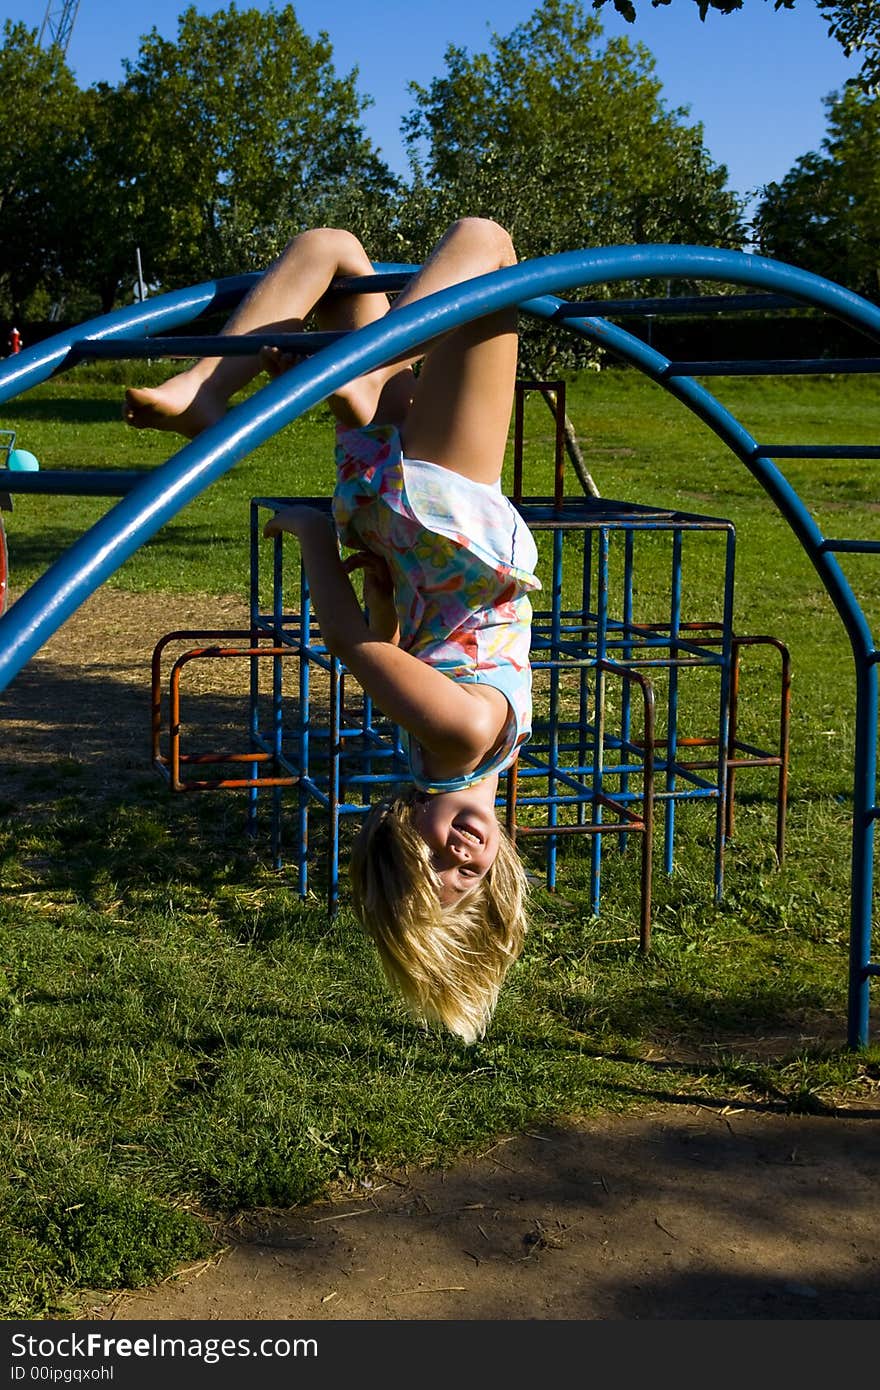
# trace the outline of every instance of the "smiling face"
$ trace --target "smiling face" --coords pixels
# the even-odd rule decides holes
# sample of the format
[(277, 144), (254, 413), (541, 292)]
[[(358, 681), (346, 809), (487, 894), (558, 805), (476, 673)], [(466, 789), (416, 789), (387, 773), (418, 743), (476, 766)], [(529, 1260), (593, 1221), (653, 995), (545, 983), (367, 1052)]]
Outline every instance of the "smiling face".
[(441, 881), (440, 900), (443, 907), (450, 906), (475, 889), (495, 862), (500, 842), (500, 828), (494, 811), (494, 800), (498, 777), (488, 779), (466, 790), (427, 795), (413, 807), (413, 824), (431, 851), (431, 862)]

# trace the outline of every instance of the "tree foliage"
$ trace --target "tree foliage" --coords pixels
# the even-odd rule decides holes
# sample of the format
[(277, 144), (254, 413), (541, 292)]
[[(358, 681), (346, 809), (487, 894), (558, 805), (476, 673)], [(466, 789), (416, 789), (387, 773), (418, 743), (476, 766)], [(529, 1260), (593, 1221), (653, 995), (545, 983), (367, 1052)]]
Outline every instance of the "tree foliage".
[(544, 0), (531, 18), (474, 55), (454, 46), (447, 51), (445, 72), (426, 87), (411, 86), (415, 104), (404, 124), (412, 165), (408, 186), (393, 177), (364, 133), (363, 118), (368, 101), (357, 90), (357, 72), (337, 73), (329, 37), (306, 35), (291, 4), (262, 11), (229, 6), (207, 17), (191, 6), (180, 16), (175, 38), (148, 33), (120, 83), (79, 90), (58, 48), (41, 49), (32, 31), (6, 23), (0, 64), (0, 310), (42, 297), (108, 309), (131, 293), (139, 247), (147, 280), (164, 288), (266, 265), (297, 230), (320, 223), (350, 226), (378, 260), (419, 260), (452, 218), (469, 213), (495, 217), (511, 228), (521, 256), (535, 256), (589, 244), (679, 240), (738, 246), (743, 236), (740, 203), (704, 147), (702, 128), (665, 104), (649, 51), (622, 38), (605, 42), (588, 0)]
[(80, 146), (80, 92), (58, 49), (45, 51), (38, 46), (35, 30), (5, 21), (0, 52), (0, 302), (7, 314), (20, 319), (24, 303), (40, 284), (57, 287), (60, 282), (62, 253), (73, 210), (72, 176)]
[(755, 214), (755, 234), (761, 251), (824, 275), (872, 299), (880, 300), (880, 97), (871, 97), (851, 86), (826, 99), (828, 130), (820, 151), (804, 154), (781, 182), (768, 184)]
[[(877, 95), (880, 90), (880, 3), (876, 0), (815, 0), (818, 10), (826, 21), (829, 35), (839, 42), (847, 56), (860, 53), (863, 62), (856, 82), (867, 95)], [(703, 21), (710, 9), (726, 15), (743, 8), (743, 0), (693, 0)], [(637, 8), (635, 0), (593, 0), (593, 7), (598, 10), (610, 2), (621, 16), (631, 23), (637, 19)], [(773, 0), (774, 10), (795, 8), (796, 0)], [(671, 4), (672, 0), (651, 0), (651, 7), (657, 8)]]
[(0, 292), (9, 313), (39, 290), (45, 307), (64, 289), (65, 299), (107, 310), (131, 292), (139, 247), (149, 281), (167, 288), (229, 272), (265, 266), (295, 231), (322, 221), (337, 221), (380, 238), (397, 183), (375, 152), (361, 125), (367, 100), (356, 92), (357, 74), (337, 75), (327, 34), (311, 40), (301, 28), (292, 5), (263, 12), (231, 5), (208, 18), (191, 6), (180, 16), (176, 40), (163, 39), (153, 28), (117, 87), (102, 83), (80, 92), (59, 48), (41, 49), (34, 32), (6, 23), (0, 61)]
[[(744, 233), (739, 199), (726, 189), (726, 169), (713, 164), (704, 146), (701, 126), (686, 123), (687, 111), (665, 107), (650, 53), (620, 37), (603, 45), (601, 25), (578, 0), (545, 0), (532, 16), (505, 36), (494, 34), (488, 51), (472, 55), (457, 45), (446, 49), (446, 71), (426, 88), (411, 83), (415, 106), (403, 124), (412, 166), (412, 181), (399, 221), (414, 258), (421, 258), (451, 220), (468, 214), (494, 218), (509, 229), (521, 259), (589, 246), (664, 241), (740, 246)], [(525, 370), (545, 379), (562, 364), (596, 357), (592, 347), (523, 326), (521, 341)], [(583, 462), (570, 422), (566, 422), (566, 447), (586, 492), (597, 490)]]
[(446, 51), (446, 72), (425, 88), (411, 84), (417, 104), (404, 123), (413, 169), (413, 188), (407, 213), (411, 237), (425, 248), (452, 216), (470, 214), (494, 217), (510, 229), (520, 256), (540, 256), (587, 245), (667, 241), (699, 241), (738, 246), (743, 234), (738, 197), (725, 189), (726, 169), (712, 162), (703, 144), (702, 126), (686, 124), (687, 111), (665, 107), (650, 53), (619, 38), (602, 45), (602, 28), (577, 0), (545, 0), (532, 16), (506, 36), (494, 35), (489, 51), (472, 55), (454, 45)]
[[(246, 245), (276, 240), (279, 226), (288, 234), (322, 219), (324, 207), (345, 204), (344, 189), (354, 186), (380, 196), (393, 186), (393, 179), (373, 150), (360, 122), (366, 101), (356, 93), (356, 72), (338, 77), (332, 62), (332, 48), (326, 33), (312, 41), (301, 27), (291, 4), (277, 11), (240, 10), (233, 4), (212, 16), (200, 15), (192, 5), (180, 16), (176, 41), (164, 40), (155, 29), (143, 40), (137, 62), (127, 65), (126, 87), (135, 104), (138, 125), (137, 176), (162, 219), (164, 234), (154, 225), (150, 228), (151, 266), (164, 280), (187, 280), (210, 271), (239, 268)], [(264, 246), (258, 261), (264, 265), (267, 258)]]
[(71, 220), (62, 254), (67, 305), (79, 295), (93, 296), (101, 312), (111, 311), (122, 289), (128, 290), (135, 280), (137, 247), (150, 244), (150, 225), (161, 227), (162, 210), (151, 198), (147, 182), (139, 173), (139, 107), (131, 91), (123, 85), (114, 87), (101, 83), (81, 93), (79, 148), (71, 176), (76, 198), (76, 216)]
[(867, 95), (880, 95), (880, 4), (875, 0), (817, 0), (818, 7), (827, 21), (829, 34), (838, 40), (847, 56), (861, 54), (862, 63), (856, 82)]

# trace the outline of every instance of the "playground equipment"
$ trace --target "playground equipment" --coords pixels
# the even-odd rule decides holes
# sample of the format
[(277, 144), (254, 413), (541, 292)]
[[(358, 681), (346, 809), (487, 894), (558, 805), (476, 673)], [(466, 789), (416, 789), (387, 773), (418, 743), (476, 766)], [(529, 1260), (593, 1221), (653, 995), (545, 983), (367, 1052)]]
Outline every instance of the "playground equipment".
[[(880, 542), (825, 536), (774, 461), (788, 457), (877, 458), (880, 446), (775, 445), (757, 442), (696, 378), (720, 375), (880, 371), (880, 358), (673, 362), (608, 319), (623, 314), (622, 301), (565, 301), (557, 296), (576, 286), (675, 277), (751, 287), (766, 306), (812, 306), (876, 338), (880, 332), (880, 310), (843, 288), (799, 269), (762, 258), (705, 247), (639, 246), (577, 251), (521, 263), (426, 298), (350, 335), (287, 335), (281, 345), (315, 354), (259, 391), (154, 471), (127, 474), (0, 474), (0, 491), (87, 491), (122, 497), (0, 620), (0, 683), (6, 684), (87, 595), (190, 500), (252, 449), (347, 381), (461, 323), (515, 305), (526, 315), (564, 327), (642, 370), (712, 429), (758, 480), (794, 532), (819, 575), (847, 631), (855, 664), (856, 724), (854, 758), (848, 1039), (853, 1047), (867, 1043), (870, 982), (880, 971), (871, 957), (874, 833), (876, 823), (877, 651), (867, 621), (838, 560), (838, 553), (876, 553)], [(0, 367), (0, 401), (10, 398), (56, 372), (87, 358), (217, 353), (218, 339), (147, 337), (189, 323), (201, 313), (230, 308), (255, 280), (246, 276), (199, 286), (110, 315), (24, 351)], [(379, 267), (375, 287), (394, 288), (412, 267)], [(253, 340), (223, 338), (222, 352), (253, 352)], [(713, 640), (706, 634), (693, 644), (708, 651)]]
[[(4, 472), (35, 472), (39, 470), (38, 458), (29, 451), (15, 447), (16, 431), (0, 429), (0, 457), (5, 465)], [(10, 492), (0, 490), (0, 616), (6, 611), (8, 592), (8, 553), (3, 512), (12, 511), (13, 505)]]
[[(537, 537), (547, 536), (538, 570), (544, 585), (533, 618), (531, 655), (535, 689), (534, 731), (497, 797), (510, 835), (542, 844), (547, 887), (557, 887), (557, 852), (572, 837), (590, 837), (590, 911), (600, 912), (602, 840), (641, 836), (640, 947), (650, 947), (654, 808), (659, 802), (664, 814), (664, 868), (672, 874), (676, 807), (684, 802), (708, 802), (714, 817), (715, 896), (721, 897), (725, 846), (732, 831), (734, 770), (777, 767), (777, 856), (781, 863), (784, 847), (788, 745), (788, 653), (775, 639), (733, 633), (734, 531), (729, 521), (668, 510), (564, 495), (565, 383), (519, 381), (515, 395), (513, 499)], [(318, 828), (322, 834), (328, 911), (338, 908), (341, 822), (360, 821), (374, 797), (408, 776), (400, 731), (378, 715), (356, 685), (352, 699), (344, 667), (328, 653), (311, 618), (307, 578), (299, 567), (299, 603), (284, 594), (283, 534), (271, 555), (262, 537), (266, 515), (296, 499), (256, 498), (251, 503), (250, 627), (246, 630), (171, 631), (155, 644), (152, 667), (153, 765), (176, 793), (248, 789), (251, 833), (256, 833), (256, 796), (271, 787), (271, 841), (274, 864), (282, 866), (282, 819), (295, 825), (291, 851), (301, 897), (308, 891)], [(191, 664), (248, 661), (251, 671), (246, 749), (184, 752), (182, 683)], [(779, 748), (767, 752), (737, 739), (737, 682), (742, 650), (770, 642), (782, 655)], [(524, 399), (534, 389), (551, 398), (556, 419), (554, 494), (544, 499), (523, 496)], [(639, 614), (635, 600), (639, 538), (668, 542), (668, 607)], [(722, 576), (717, 609), (696, 619), (684, 580), (686, 552), (692, 544), (715, 545), (707, 566)], [(696, 669), (715, 677), (716, 721), (709, 736), (684, 733), (691, 702), (679, 688)], [(167, 731), (163, 722), (163, 660), (182, 643), (200, 643), (177, 654), (167, 674)], [(271, 693), (263, 700), (259, 669), (264, 658), (272, 662)], [(657, 736), (657, 693), (661, 694), (665, 736)], [(282, 789), (294, 791), (282, 817)], [(623, 551), (615, 576), (612, 556)]]

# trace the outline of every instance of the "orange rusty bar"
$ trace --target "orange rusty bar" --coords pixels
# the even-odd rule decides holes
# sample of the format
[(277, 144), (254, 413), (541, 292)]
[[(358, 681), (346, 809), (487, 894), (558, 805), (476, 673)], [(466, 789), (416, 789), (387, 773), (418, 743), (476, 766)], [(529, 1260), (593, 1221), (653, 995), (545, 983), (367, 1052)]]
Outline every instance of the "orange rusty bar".
[(187, 766), (242, 762), (257, 763), (276, 762), (274, 755), (259, 751), (240, 753), (227, 752), (197, 755), (183, 755), (180, 749), (181, 725), (180, 701), (181, 697), (180, 683), (183, 668), (193, 660), (265, 657), (283, 657), (298, 654), (291, 646), (203, 647), (190, 649), (177, 658), (171, 669), (169, 685), (169, 757), (161, 754), (161, 656), (170, 641), (198, 638), (238, 638), (254, 643), (255, 632), (251, 629), (212, 629), (208, 630), (179, 630), (166, 634), (155, 646), (152, 661), (152, 762), (154, 769), (166, 778), (174, 792), (293, 786), (299, 784), (299, 776), (275, 776), (182, 781), (180, 768)]

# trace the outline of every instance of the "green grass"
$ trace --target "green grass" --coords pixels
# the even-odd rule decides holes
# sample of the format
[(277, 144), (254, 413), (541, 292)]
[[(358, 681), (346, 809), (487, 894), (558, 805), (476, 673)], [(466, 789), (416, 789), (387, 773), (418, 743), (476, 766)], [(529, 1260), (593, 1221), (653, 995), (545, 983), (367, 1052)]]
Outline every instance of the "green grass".
[[(269, 869), (265, 834), (246, 845), (240, 797), (172, 798), (150, 774), (100, 798), (74, 755), (45, 770), (23, 768), (7, 745), (0, 825), (0, 1089), (0, 1306), (8, 1317), (74, 1316), (82, 1289), (139, 1285), (209, 1250), (215, 1216), (242, 1208), (301, 1204), (338, 1182), (354, 1188), (395, 1164), (445, 1164), (496, 1136), (570, 1114), (612, 1113), (665, 1100), (757, 1104), (823, 1114), (867, 1096), (878, 1077), (878, 1047), (856, 1055), (845, 1050), (853, 672), (843, 633), (816, 575), (750, 475), (680, 407), (634, 374), (610, 372), (572, 382), (569, 407), (602, 494), (731, 518), (738, 528), (736, 627), (775, 634), (792, 648), (794, 677), (789, 855), (782, 873), (773, 865), (773, 778), (766, 773), (741, 777), (724, 903), (712, 904), (712, 812), (694, 806), (680, 816), (674, 877), (656, 871), (653, 951), (637, 954), (638, 847), (604, 856), (602, 917), (589, 917), (587, 853), (569, 841), (555, 896), (535, 888), (530, 937), (485, 1041), (470, 1049), (412, 1025), (383, 986), (373, 952), (345, 910), (328, 922), (318, 897), (301, 904), (286, 872)], [(260, 493), (326, 493), (332, 484), (331, 422), (320, 408), (245, 461), (124, 565), (111, 582), (124, 589), (246, 595), (248, 497)], [(120, 374), (83, 369), (6, 407), (2, 421), (46, 468), (158, 464), (175, 448), (170, 437), (126, 431), (119, 419)], [(880, 390), (868, 379), (715, 382), (714, 389), (759, 439), (865, 441), (875, 436)], [(793, 462), (788, 473), (823, 524), (838, 534), (879, 535), (871, 464)], [(78, 499), (20, 498), (8, 523), (13, 584), (27, 584), (106, 504)], [(772, 735), (777, 697), (774, 663), (754, 658), (744, 688), (757, 738)], [(548, 490), (552, 427), (544, 406), (529, 405), (528, 491)], [(708, 544), (689, 558), (684, 587), (699, 616), (718, 605), (717, 552)], [(668, 561), (659, 542), (639, 574), (641, 603), (663, 605)], [(879, 609), (876, 564), (852, 570), (871, 622)], [(712, 708), (709, 689), (694, 694), (697, 710)]]

